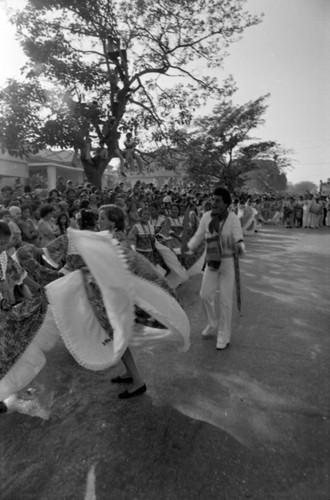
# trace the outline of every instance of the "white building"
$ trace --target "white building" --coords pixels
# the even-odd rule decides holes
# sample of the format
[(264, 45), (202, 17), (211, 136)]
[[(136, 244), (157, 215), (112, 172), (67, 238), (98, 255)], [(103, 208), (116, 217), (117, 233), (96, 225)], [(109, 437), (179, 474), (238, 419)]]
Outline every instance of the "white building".
[(4, 185), (14, 186), (16, 179), (20, 179), (21, 184), (27, 184), (29, 177), (28, 165), (26, 160), (10, 156), (8, 153), (3, 153), (0, 149), (0, 190)]
[[(24, 185), (29, 183), (32, 187), (37, 183), (41, 183), (44, 188), (51, 189), (56, 187), (58, 177), (62, 176), (65, 181), (71, 180), (75, 185), (84, 183), (85, 177), (83, 168), (79, 160), (73, 162), (74, 156), (74, 152), (69, 150), (64, 151), (44, 150), (37, 154), (24, 159), (18, 158), (11, 156), (7, 153), (0, 153), (0, 189), (6, 185), (13, 186), (18, 182)], [(185, 172), (180, 163), (174, 172), (174, 170), (168, 170), (152, 164), (141, 173), (137, 171), (127, 171), (127, 184), (133, 185), (138, 180), (148, 183), (155, 183), (160, 187), (171, 178), (179, 180), (183, 177)], [(104, 187), (110, 186), (116, 179), (116, 166), (118, 166), (115, 158), (107, 168), (104, 173), (103, 180)]]
[(72, 162), (74, 154), (73, 151), (60, 151), (44, 150), (31, 157), (28, 158), (28, 162), (29, 178), (38, 177), (42, 176), (45, 180), (48, 189), (52, 189), (56, 187), (57, 180), (59, 176), (62, 176), (65, 181), (72, 180), (74, 185), (79, 184), (83, 184), (84, 180), (84, 171), (82, 166), (73, 166)]
[(72, 180), (74, 184), (84, 183), (84, 172), (82, 167), (76, 166), (72, 166), (73, 151), (58, 151), (44, 150), (33, 156), (23, 159), (14, 157), (6, 153), (0, 152), (0, 189), (5, 185), (14, 186), (17, 181), (24, 185), (29, 183), (36, 178), (43, 180), (48, 189), (55, 188), (59, 176), (63, 177), (65, 181)]

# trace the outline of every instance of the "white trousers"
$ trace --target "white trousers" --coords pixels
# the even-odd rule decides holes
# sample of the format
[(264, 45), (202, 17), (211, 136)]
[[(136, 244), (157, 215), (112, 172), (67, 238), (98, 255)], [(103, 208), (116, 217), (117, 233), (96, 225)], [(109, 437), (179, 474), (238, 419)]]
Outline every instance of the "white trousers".
[(303, 217), (303, 227), (306, 228), (310, 226), (310, 215), (309, 211), (304, 210)]
[[(200, 295), (209, 326), (217, 329), (217, 336), (219, 341), (226, 343), (230, 342), (231, 332), (233, 301), (233, 296), (235, 281), (234, 259), (231, 257), (221, 259), (222, 261), (219, 270), (213, 271), (206, 266), (201, 286)], [(218, 297), (219, 302), (216, 304), (216, 297)], [(217, 295), (217, 290), (220, 293)]]
[(319, 228), (320, 224), (320, 215), (310, 214), (310, 222), (309, 226), (312, 228)]

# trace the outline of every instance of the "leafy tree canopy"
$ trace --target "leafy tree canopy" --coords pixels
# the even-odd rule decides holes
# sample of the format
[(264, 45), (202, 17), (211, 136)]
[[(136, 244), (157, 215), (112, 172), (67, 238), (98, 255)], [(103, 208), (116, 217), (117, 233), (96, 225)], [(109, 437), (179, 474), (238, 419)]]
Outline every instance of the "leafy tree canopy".
[[(29, 60), (24, 69), (25, 83), (10, 82), (0, 95), (1, 109), (0, 131), (1, 139), (10, 152), (25, 153), (30, 147), (32, 151), (47, 146), (72, 147), (83, 152), (82, 159), (87, 173), (91, 174), (92, 166), (101, 175), (111, 157), (118, 155), (118, 127), (135, 132), (139, 128), (150, 131), (152, 140), (162, 140), (169, 137), (168, 131), (179, 128), (191, 121), (194, 111), (210, 97), (225, 98), (231, 95), (235, 85), (231, 79), (222, 83), (208, 74), (207, 68), (220, 68), (228, 45), (239, 38), (245, 29), (258, 23), (259, 19), (243, 10), (244, 0), (86, 0), (29, 0), (25, 10), (12, 14), (12, 22), (16, 24), (18, 38)], [(85, 146), (89, 139), (100, 141), (107, 149), (107, 155), (96, 165), (88, 164)]]
[(318, 186), (314, 183), (310, 181), (302, 181), (294, 184), (290, 183), (288, 186), (288, 192), (293, 195), (301, 196), (305, 196), (309, 194), (316, 194), (318, 191)]
[(238, 107), (231, 102), (220, 104), (214, 108), (213, 115), (202, 118), (196, 121), (196, 128), (191, 134), (186, 147), (188, 155), (188, 170), (194, 179), (209, 177), (214, 180), (218, 179), (232, 190), (239, 188), (245, 183), (249, 172), (260, 168), (262, 164), (259, 160), (271, 160), (278, 170), (279, 175), (290, 163), (287, 155), (288, 151), (284, 151), (276, 141), (257, 141), (250, 133), (264, 122), (264, 114), (267, 108), (268, 94)]
[(287, 177), (285, 173), (274, 160), (264, 160), (260, 159), (255, 161), (255, 168), (247, 173), (245, 177), (245, 188), (252, 193), (267, 193), (282, 192), (286, 190), (287, 186)]

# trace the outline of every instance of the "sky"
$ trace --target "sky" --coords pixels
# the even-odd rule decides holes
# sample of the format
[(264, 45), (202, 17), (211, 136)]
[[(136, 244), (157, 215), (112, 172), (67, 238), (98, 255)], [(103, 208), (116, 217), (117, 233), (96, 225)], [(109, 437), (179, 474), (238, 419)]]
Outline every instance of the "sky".
[[(330, 178), (330, 0), (247, 0), (244, 8), (252, 14), (264, 14), (263, 21), (258, 25), (250, 28), (244, 32), (242, 39), (231, 46), (223, 68), (219, 73), (220, 79), (232, 73), (239, 89), (234, 97), (234, 103), (241, 104), (270, 93), (269, 107), (265, 115), (265, 124), (255, 131), (255, 136), (262, 140), (276, 140), (284, 147), (294, 151), (291, 155), (293, 168), (287, 174), (289, 182), (295, 183), (308, 180), (317, 184)], [(20, 67), (24, 64), (24, 56), (15, 38), (14, 28), (9, 24), (4, 11), (6, 0), (0, 0), (0, 86), (5, 83), (6, 78), (18, 76)], [(23, 7), (25, 0), (7, 0), (11, 7)]]

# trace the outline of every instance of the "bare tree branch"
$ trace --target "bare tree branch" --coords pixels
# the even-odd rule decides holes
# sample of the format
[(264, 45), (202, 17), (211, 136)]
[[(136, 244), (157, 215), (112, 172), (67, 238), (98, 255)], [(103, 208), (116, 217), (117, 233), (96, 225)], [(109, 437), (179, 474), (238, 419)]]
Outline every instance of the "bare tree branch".
[(185, 70), (182, 68), (174, 66), (172, 66), (170, 67), (178, 71), (185, 74), (191, 78), (191, 79), (195, 81), (200, 85), (205, 88), (209, 88), (209, 86), (203, 81), (195, 77), (189, 71)]

